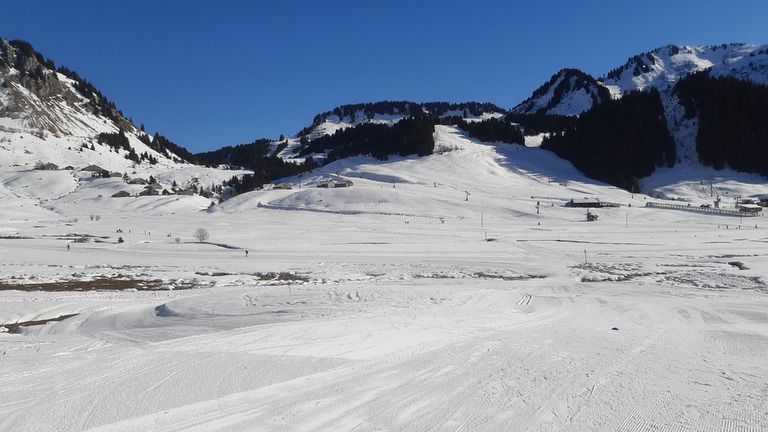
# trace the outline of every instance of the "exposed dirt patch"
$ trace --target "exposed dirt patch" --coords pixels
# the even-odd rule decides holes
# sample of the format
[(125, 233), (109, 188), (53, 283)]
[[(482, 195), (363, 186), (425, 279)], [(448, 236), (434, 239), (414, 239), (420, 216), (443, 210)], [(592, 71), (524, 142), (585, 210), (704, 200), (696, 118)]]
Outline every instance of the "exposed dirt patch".
[[(481, 279), (492, 280), (515, 281), (522, 281), (546, 278), (542, 275), (530, 274), (503, 274), (491, 273), (482, 271), (472, 272), (459, 271), (450, 273), (444, 272), (423, 273), (414, 275), (414, 278), (419, 279)], [(373, 277), (378, 275), (369, 275)]]
[(474, 277), (482, 279), (497, 279), (507, 281), (519, 281), (537, 279), (542, 279), (546, 277), (542, 275), (531, 274), (511, 275), (505, 275), (495, 274), (483, 272), (477, 272), (473, 274), (473, 278)]
[(12, 284), (5, 282), (0, 282), (0, 291), (7, 290), (30, 291), (45, 291), (49, 292), (66, 291), (120, 291), (125, 290), (152, 291), (188, 289), (198, 286), (192, 283), (170, 283), (157, 279), (148, 280), (142, 279), (137, 279), (113, 278), (107, 277), (88, 280), (72, 281), (44, 282), (17, 284)]
[(79, 314), (69, 314), (65, 315), (62, 315), (56, 318), (42, 320), (28, 321), (13, 323), (5, 324), (0, 327), (6, 328), (9, 333), (17, 333), (20, 331), (20, 327), (25, 327), (46, 324), (52, 322), (62, 321), (68, 318), (78, 315)]
[(287, 272), (271, 272), (263, 273), (259, 272), (253, 273), (240, 273), (218, 272), (205, 272), (197, 271), (195, 275), (219, 277), (226, 276), (251, 276), (263, 281), (299, 282), (305, 282), (309, 280), (308, 278)]

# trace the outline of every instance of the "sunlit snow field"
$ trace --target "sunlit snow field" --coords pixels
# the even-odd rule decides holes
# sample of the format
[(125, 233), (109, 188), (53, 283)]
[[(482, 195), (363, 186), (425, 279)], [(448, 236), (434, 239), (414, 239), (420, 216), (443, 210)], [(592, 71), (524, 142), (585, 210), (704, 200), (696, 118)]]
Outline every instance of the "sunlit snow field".
[[(369, 431), (375, 430), (600, 431), (755, 431), (768, 429), (768, 222), (764, 217), (748, 218), (644, 207), (657, 197), (630, 193), (587, 180), (567, 163), (538, 148), (474, 143), (452, 128), (438, 127), (439, 144), (447, 151), (424, 158), (393, 158), (385, 163), (365, 158), (340, 161), (303, 178), (301, 188), (251, 192), (214, 206), (201, 197), (110, 198), (110, 179), (81, 181), (48, 194), (24, 192), (32, 175), (43, 190), (61, 184), (61, 174), (18, 170), (16, 184), (5, 173), (0, 234), (0, 323), (7, 326), (0, 336), (0, 431), (114, 430)], [(764, 178), (725, 172), (699, 172), (697, 181), (682, 170), (660, 172), (644, 184), (658, 196), (697, 206), (711, 202), (710, 191), (717, 190), (726, 206), (732, 206), (736, 195), (747, 197), (768, 193)], [(587, 223), (586, 210), (564, 206), (571, 198), (595, 197), (621, 206), (590, 210), (599, 220)], [(353, 180), (352, 188), (321, 189), (314, 186), (325, 176)], [(200, 227), (210, 232), (208, 243), (198, 243), (192, 234)]]

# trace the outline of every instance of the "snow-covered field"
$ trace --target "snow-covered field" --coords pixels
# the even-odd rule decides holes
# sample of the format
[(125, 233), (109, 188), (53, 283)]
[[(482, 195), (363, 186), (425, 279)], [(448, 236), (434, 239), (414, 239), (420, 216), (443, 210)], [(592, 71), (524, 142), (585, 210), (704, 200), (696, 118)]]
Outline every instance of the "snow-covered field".
[[(340, 161), (303, 178), (301, 189), (260, 191), (242, 195), (208, 209), (209, 201), (199, 197), (110, 198), (110, 179), (61, 183), (62, 171), (51, 175), (50, 185), (65, 185), (47, 194), (25, 192), (25, 174), (46, 187), (38, 172), (18, 170), (3, 180), (0, 238), (0, 322), (15, 331), (0, 332), (0, 431), (114, 430), (119, 431), (176, 430), (352, 431), (386, 430), (513, 431), (756, 431), (768, 429), (768, 253), (768, 225), (764, 217), (746, 218), (644, 207), (653, 198), (594, 183), (551, 154), (534, 147), (477, 144), (449, 127), (438, 127), (439, 146), (453, 150), (424, 158), (393, 158), (386, 163), (364, 158)], [(664, 171), (644, 183), (657, 195), (697, 205), (709, 202), (713, 187), (728, 206), (736, 195), (746, 197), (768, 193), (765, 179), (724, 172), (699, 173), (707, 182), (675, 179), (675, 172)], [(571, 198), (596, 197), (622, 206), (590, 210), (599, 220), (587, 223), (584, 209), (564, 207)], [(321, 178), (338, 176), (355, 182), (352, 188), (316, 189)], [(208, 243), (198, 243), (192, 235), (198, 227), (210, 232)], [(16, 328), (13, 324), (40, 322), (73, 315), (58, 321)]]

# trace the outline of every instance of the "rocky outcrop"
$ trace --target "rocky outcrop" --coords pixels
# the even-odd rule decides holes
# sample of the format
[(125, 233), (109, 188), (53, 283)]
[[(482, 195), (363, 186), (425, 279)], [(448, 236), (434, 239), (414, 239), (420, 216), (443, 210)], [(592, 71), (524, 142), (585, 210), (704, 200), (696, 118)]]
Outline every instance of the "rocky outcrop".
[(26, 42), (0, 39), (0, 116), (17, 120), (20, 128), (36, 129), (56, 134), (90, 134), (98, 132), (82, 117), (93, 115), (105, 117), (115, 123), (116, 127), (128, 130), (135, 128), (116, 108), (99, 93), (92, 90), (92, 86), (74, 74), (75, 80), (56, 71), (53, 62), (45, 59)]

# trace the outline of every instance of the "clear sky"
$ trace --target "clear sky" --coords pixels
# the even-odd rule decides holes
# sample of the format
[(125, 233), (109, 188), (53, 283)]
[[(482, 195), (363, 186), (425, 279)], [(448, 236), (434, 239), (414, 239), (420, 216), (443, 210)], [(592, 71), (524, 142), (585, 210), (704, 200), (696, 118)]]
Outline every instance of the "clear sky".
[(768, 44), (768, 2), (764, 0), (733, 0), (728, 2), (705, 0), (584, 1), (398, 0), (366, 1), (297, 1), (287, 0), (219, 1), (134, 0), (128, 1), (26, 0), (3, 2), (0, 12), (0, 38), (26, 40), (46, 57), (77, 72), (97, 88), (138, 125), (144, 124), (148, 133), (158, 132), (195, 153), (265, 138), (294, 135), (318, 114), (344, 104), (394, 100), (466, 102), (492, 102), (503, 108), (513, 108), (563, 67), (573, 67), (599, 78), (631, 57), (667, 44), (708, 45), (736, 42)]

